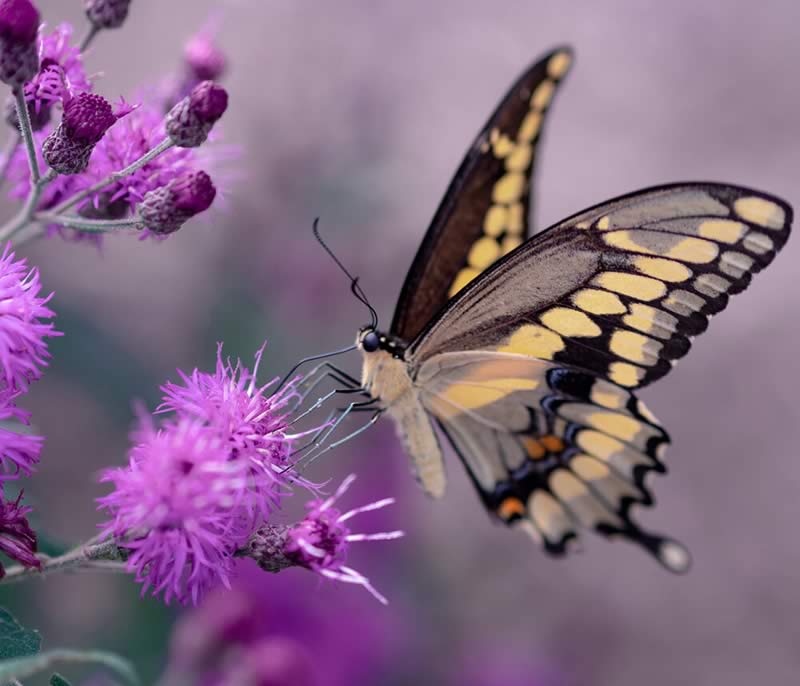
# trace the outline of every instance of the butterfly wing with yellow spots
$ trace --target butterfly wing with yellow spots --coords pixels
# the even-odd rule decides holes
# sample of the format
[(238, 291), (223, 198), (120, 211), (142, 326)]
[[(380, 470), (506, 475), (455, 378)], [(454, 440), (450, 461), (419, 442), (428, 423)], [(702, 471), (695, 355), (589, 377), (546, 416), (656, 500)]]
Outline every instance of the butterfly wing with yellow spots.
[(558, 85), (570, 66), (573, 56), (568, 48), (558, 48), (530, 67), (511, 88), (466, 154), (439, 207), (408, 274), (399, 299), (391, 329), (392, 334), (404, 340), (412, 340), (458, 290), (500, 257), (519, 245), (529, 236), (530, 185), (542, 124)]
[(705, 330), (709, 316), (725, 308), (730, 296), (747, 288), (753, 274), (768, 265), (788, 238), (793, 211), (784, 201), (754, 190), (712, 183), (686, 183), (643, 190), (591, 208), (537, 235), (486, 270), (459, 293), (406, 351), (405, 358), (425, 409), (433, 415), (464, 462), (486, 506), (507, 524), (523, 526), (553, 554), (562, 553), (580, 525), (633, 540), (647, 549), (668, 568), (679, 573), (688, 569), (689, 552), (672, 540), (643, 531), (630, 519), (630, 505), (653, 503), (643, 478), (651, 471), (664, 472), (660, 456), (669, 437), (631, 391), (663, 376), (688, 351), (690, 338)]

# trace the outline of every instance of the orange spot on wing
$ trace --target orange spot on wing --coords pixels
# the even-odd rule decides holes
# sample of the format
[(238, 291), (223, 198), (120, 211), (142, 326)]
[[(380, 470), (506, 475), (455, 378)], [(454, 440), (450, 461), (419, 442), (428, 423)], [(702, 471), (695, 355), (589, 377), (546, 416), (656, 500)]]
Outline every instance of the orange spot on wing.
[(523, 441), (526, 451), (530, 458), (534, 459), (534, 460), (543, 458), (547, 451), (540, 441), (526, 436)]
[(521, 500), (515, 497), (508, 497), (502, 501), (497, 510), (498, 515), (503, 519), (507, 521), (511, 519), (515, 516), (524, 516), (526, 511), (524, 505)]
[(559, 453), (563, 451), (565, 447), (565, 445), (562, 439), (553, 435), (546, 435), (539, 440), (549, 453)]

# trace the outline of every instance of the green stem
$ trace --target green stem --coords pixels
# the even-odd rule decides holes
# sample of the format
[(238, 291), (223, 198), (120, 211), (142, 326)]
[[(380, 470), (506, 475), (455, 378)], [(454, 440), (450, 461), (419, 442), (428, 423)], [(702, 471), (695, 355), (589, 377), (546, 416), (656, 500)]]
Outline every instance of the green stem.
[(31, 219), (33, 221), (48, 224), (56, 224), (89, 233), (105, 233), (120, 229), (127, 229), (131, 228), (136, 229), (142, 228), (142, 221), (140, 217), (136, 216), (130, 218), (117, 220), (97, 220), (87, 219), (77, 216), (68, 216), (58, 215), (51, 212), (41, 212), (33, 215)]
[(31, 124), (27, 105), (24, 94), (24, 89), (20, 87), (14, 90), (18, 119), (20, 126), (22, 137), (25, 143), (31, 174), (32, 185), (35, 185), (40, 179), (40, 174)]
[(10, 135), (3, 153), (3, 158), (2, 167), (0, 167), (0, 187), (5, 183), (12, 158), (20, 142), (20, 136), (18, 131)]
[(98, 26), (91, 24), (89, 29), (84, 37), (81, 42), (79, 48), (81, 53), (85, 52), (88, 48), (100, 30)]
[(6, 569), (6, 575), (0, 580), (0, 584), (14, 583), (31, 578), (41, 578), (53, 572), (83, 569), (125, 571), (125, 567), (122, 553), (114, 540), (106, 540), (91, 544), (83, 544), (59, 557), (51, 557), (42, 554), (38, 556), (41, 563), (41, 569), (29, 568), (18, 565), (13, 566)]
[(16, 216), (0, 228), (0, 241), (4, 241), (12, 239), (17, 233), (28, 225), (33, 219), (34, 215), (40, 196), (46, 185), (56, 178), (57, 174), (54, 170), (50, 169), (44, 177), (40, 177), (37, 181), (32, 183), (28, 196), (24, 205), (19, 211)]
[(153, 148), (140, 158), (124, 169), (114, 172), (85, 190), (69, 198), (51, 210), (52, 214), (60, 214), (86, 199), (96, 192), (117, 181), (137, 171), (156, 157), (175, 145), (171, 139), (167, 137), (163, 141)]

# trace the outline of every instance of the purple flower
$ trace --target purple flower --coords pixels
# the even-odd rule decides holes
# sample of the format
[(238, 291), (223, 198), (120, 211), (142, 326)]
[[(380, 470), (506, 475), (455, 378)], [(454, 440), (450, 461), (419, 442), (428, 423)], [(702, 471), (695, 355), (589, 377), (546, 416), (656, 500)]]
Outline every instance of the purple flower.
[(312, 570), (328, 578), (348, 583), (361, 585), (383, 604), (387, 603), (386, 599), (372, 587), (367, 578), (344, 564), (346, 560), (349, 543), (361, 541), (393, 540), (404, 536), (403, 531), (396, 531), (368, 534), (353, 534), (345, 522), (359, 513), (381, 509), (394, 503), (394, 498), (388, 498), (353, 509), (343, 514), (333, 507), (336, 502), (349, 488), (355, 479), (355, 475), (350, 475), (342, 483), (334, 495), (325, 500), (313, 500), (307, 506), (308, 512), (305, 518), (291, 529), (287, 536), (284, 552), (287, 558), (295, 564)]
[(0, 445), (0, 484), (5, 480), (18, 478), (19, 474), (30, 475), (38, 462), (41, 449), (44, 441), (42, 437), (14, 431), (13, 427), (21, 425), (28, 426), (30, 422), (30, 414), (16, 406), (15, 400), (21, 392), (13, 392), (6, 388), (0, 394)]
[(208, 209), (216, 196), (216, 190), (209, 176), (203, 171), (185, 173), (171, 181), (167, 185), (148, 192), (139, 206), (139, 211), (146, 227), (154, 234), (167, 235), (180, 229), (187, 220)]
[(47, 136), (42, 145), (43, 158), (51, 168), (61, 174), (79, 174), (86, 169), (95, 146), (122, 114), (115, 114), (111, 104), (101, 96), (90, 93), (80, 93), (64, 103), (64, 111), (61, 122), (54, 132)]
[[(35, 554), (37, 550), (37, 538), (26, 517), (31, 510), (21, 505), (22, 493), (17, 497), (16, 501), (6, 501), (0, 491), (0, 552), (19, 562), (24, 566), (30, 568), (40, 568), (40, 562)], [(5, 575), (5, 571), (0, 563), (0, 579)]]
[(8, 242), (0, 257), (0, 389), (23, 390), (33, 381), (39, 378), (49, 356), (45, 339), (58, 334), (49, 321), (55, 315), (46, 305), (53, 294), (42, 297), (38, 269), (28, 267), (24, 259), (16, 260)]
[(196, 603), (208, 589), (221, 583), (228, 587), (235, 550), (245, 543), (253, 527), (247, 508), (241, 505), (246, 474), (241, 464), (228, 460), (228, 447), (216, 431), (193, 419), (181, 418), (158, 429), (146, 421), (135, 434), (139, 442), (131, 449), (128, 467), (107, 470), (100, 480), (114, 484), (113, 492), (99, 500), (101, 507), (109, 511), (111, 519), (103, 525), (105, 535), (113, 535), (120, 545), (130, 551), (127, 567), (143, 585), (142, 593), (151, 588), (153, 595), (163, 594), (166, 603), (175, 598), (182, 603)]
[(17, 89), (35, 75), (39, 67), (39, 58), (35, 43), (40, 19), (38, 11), (29, 0), (0, 0), (0, 80)]
[(90, 22), (96, 27), (100, 29), (108, 29), (119, 28), (124, 22), (128, 15), (130, 0), (85, 0), (86, 14)]
[(158, 412), (174, 412), (181, 418), (197, 420), (216, 431), (226, 443), (229, 460), (246, 467), (249, 478), (247, 486), (249, 509), (266, 518), (289, 492), (289, 487), (296, 483), (313, 489), (312, 484), (300, 477), (292, 467), (291, 452), (296, 439), (310, 432), (293, 433), (288, 430), (290, 414), (300, 397), (297, 388), (298, 379), (289, 382), (280, 390), (269, 392), (277, 380), (257, 386), (257, 374), (264, 347), (257, 352), (252, 373), (237, 360), (235, 365), (228, 359), (223, 359), (221, 343), (218, 348), (216, 368), (213, 374), (194, 370), (189, 376), (179, 370), (181, 384), (168, 383), (163, 386), (164, 397)]
[(219, 47), (215, 44), (213, 30), (206, 29), (197, 34), (188, 41), (184, 49), (184, 58), (189, 75), (195, 83), (208, 80), (218, 80), (224, 73), (226, 69), (226, 57)]
[(224, 88), (210, 81), (204, 81), (194, 87), (190, 94), (171, 109), (166, 118), (166, 130), (173, 143), (179, 147), (197, 147), (206, 141), (211, 130), (227, 108), (228, 102), (228, 95)]
[[(51, 208), (66, 198), (87, 188), (104, 179), (112, 172), (126, 168), (166, 138), (163, 116), (157, 107), (145, 104), (136, 109), (113, 125), (95, 147), (85, 171), (81, 174), (57, 176), (45, 189), (38, 209), (45, 210)], [(210, 149), (206, 147), (201, 150), (173, 148), (160, 155), (135, 172), (91, 195), (78, 209), (79, 214), (93, 219), (118, 219), (130, 214), (148, 193), (189, 172), (198, 171), (200, 162), (213, 162), (213, 153), (206, 153)], [(24, 149), (20, 145), (10, 162), (9, 177), (11, 182), (10, 195), (16, 199), (25, 199), (30, 189), (29, 169)], [(48, 229), (50, 234), (71, 237), (79, 237), (87, 235), (53, 226)], [(34, 135), (38, 151), (47, 134), (45, 130)], [(40, 165), (45, 162), (40, 154)]]
[[(47, 34), (42, 35), (39, 42), (39, 53), (40, 67), (38, 73), (24, 86), (24, 93), (34, 131), (39, 131), (49, 123), (53, 106), (80, 92), (89, 92), (92, 87), (84, 71), (79, 47), (71, 44), (73, 29), (70, 24), (63, 23)], [(14, 98), (10, 98), (7, 104), (7, 122), (15, 128), (19, 127)]]

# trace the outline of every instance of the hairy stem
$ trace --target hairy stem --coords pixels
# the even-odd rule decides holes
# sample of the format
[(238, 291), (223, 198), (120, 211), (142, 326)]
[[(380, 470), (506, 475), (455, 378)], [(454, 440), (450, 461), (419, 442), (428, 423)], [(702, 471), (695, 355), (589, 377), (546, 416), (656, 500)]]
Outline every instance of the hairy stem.
[(0, 241), (10, 240), (21, 230), (31, 223), (41, 194), (47, 184), (56, 178), (57, 174), (54, 170), (50, 169), (44, 177), (40, 177), (36, 182), (32, 182), (26, 202), (19, 211), (16, 216), (0, 228)]
[(112, 173), (97, 183), (67, 199), (63, 202), (52, 209), (52, 214), (60, 214), (78, 204), (98, 191), (115, 182), (137, 171), (156, 157), (171, 148), (174, 144), (170, 138), (165, 138), (164, 140), (126, 168)]
[(124, 219), (114, 220), (97, 220), (87, 219), (76, 216), (65, 216), (48, 212), (41, 212), (33, 215), (32, 221), (48, 224), (56, 224), (88, 233), (105, 233), (120, 229), (127, 229), (132, 228), (137, 229), (142, 227), (142, 220), (137, 216)]
[(91, 24), (87, 32), (83, 38), (80, 44), (79, 48), (81, 53), (85, 52), (93, 41), (99, 32), (99, 27), (94, 24)]
[(24, 94), (24, 89), (20, 87), (13, 90), (16, 103), (17, 114), (22, 137), (25, 143), (31, 174), (31, 185), (34, 186), (40, 179), (40, 174), (31, 124), (27, 105)]
[(52, 557), (42, 554), (38, 555), (41, 565), (41, 569), (29, 568), (18, 565), (7, 568), (5, 576), (0, 580), (0, 584), (7, 583), (13, 583), (31, 578), (40, 578), (54, 572), (84, 570), (125, 571), (124, 554), (114, 540), (104, 540), (94, 543), (83, 544), (60, 556)]
[(19, 132), (14, 132), (9, 137), (7, 141), (6, 146), (3, 152), (3, 157), (2, 166), (0, 166), (0, 188), (5, 183), (12, 158), (20, 142), (21, 138)]

